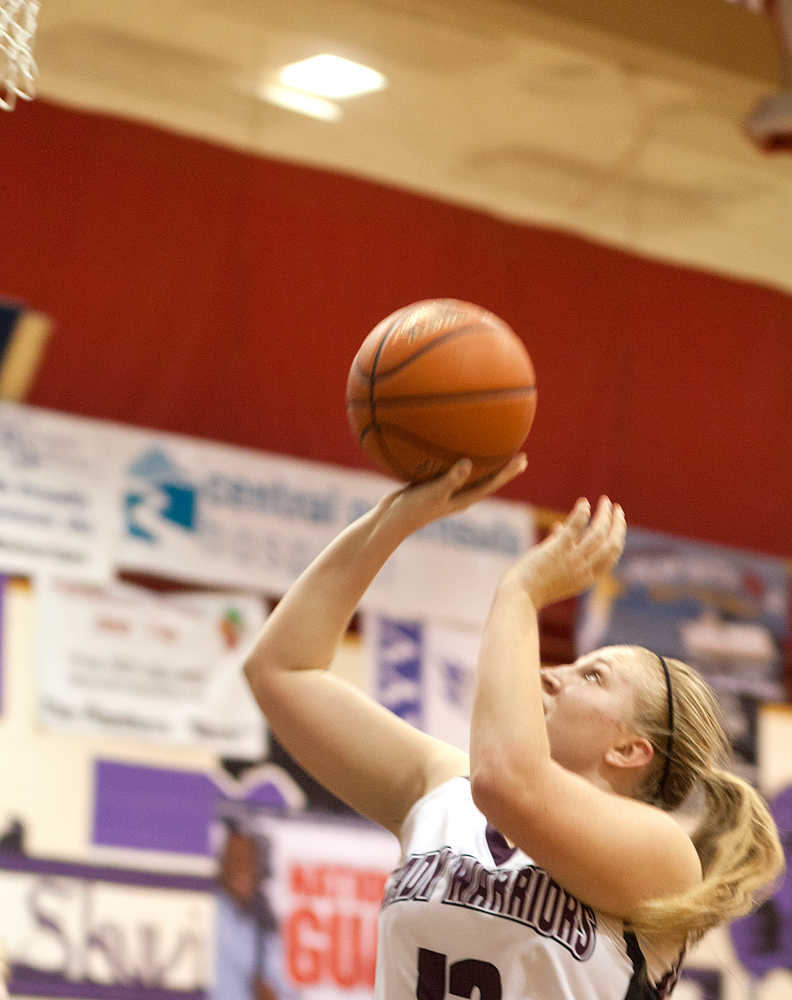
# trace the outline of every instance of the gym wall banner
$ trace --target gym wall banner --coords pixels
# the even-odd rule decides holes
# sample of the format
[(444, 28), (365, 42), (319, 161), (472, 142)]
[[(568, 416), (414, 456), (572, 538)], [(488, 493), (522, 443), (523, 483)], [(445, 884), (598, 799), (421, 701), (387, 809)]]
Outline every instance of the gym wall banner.
[(308, 806), (308, 800), (304, 790), (284, 768), (268, 762), (248, 768), (238, 779), (217, 766), (204, 771), (194, 769), (157, 767), (124, 759), (97, 758), (93, 764), (93, 790), (92, 843), (97, 846), (147, 851), (211, 856), (212, 852), (210, 831), (220, 802), (234, 802), (246, 807), (301, 810)]
[(201, 1000), (210, 984), (214, 902), (211, 879), (29, 858), (22, 855), (0, 853), (0, 939), (4, 941), (11, 972), (9, 986), (11, 995), (83, 998), (102, 1000)]
[(111, 498), (118, 487), (111, 482), (115, 470), (107, 458), (105, 435), (97, 422), (74, 418), (63, 418), (57, 414), (0, 401), (0, 570), (10, 574), (38, 575), (44, 573), (61, 573), (77, 580), (102, 581), (110, 578), (113, 536), (117, 520)]
[(228, 593), (161, 593), (118, 583), (102, 587), (42, 579), (36, 589), (36, 653), (39, 719), (50, 729), (89, 732), (118, 737), (195, 746), (228, 757), (258, 760), (265, 752), (265, 725), (242, 674), (242, 661), (266, 617), (262, 601), (249, 595)]
[[(0, 456), (4, 469), (0, 499), (0, 571), (56, 575), (66, 579), (106, 582), (119, 570), (163, 576), (188, 583), (244, 589), (279, 597), (337, 532), (402, 484), (382, 476), (180, 436), (139, 429), (4, 403), (0, 407)], [(469, 510), (429, 525), (397, 550), (365, 596), (364, 606), (406, 616), (414, 615), (478, 625), (485, 619), (495, 585), (506, 568), (531, 544), (534, 536), (532, 512), (526, 505), (489, 499)]]
[(374, 613), (364, 613), (361, 618), (366, 664), (366, 685), (369, 694), (391, 711), (425, 732), (467, 751), (481, 630), (420, 620), (412, 620)]
[[(381, 476), (181, 437), (130, 430), (121, 434), (114, 454), (122, 466), (124, 526), (118, 560), (122, 568), (226, 586), (239, 586), (274, 595), (282, 594), (316, 555), (340, 530), (402, 484)], [(361, 602), (364, 607), (387, 609), (396, 614), (415, 615), (479, 624), (485, 619), (494, 587), (505, 569), (532, 542), (533, 522), (530, 508), (510, 502), (490, 499), (462, 513), (428, 526), (401, 546), (384, 567)]]

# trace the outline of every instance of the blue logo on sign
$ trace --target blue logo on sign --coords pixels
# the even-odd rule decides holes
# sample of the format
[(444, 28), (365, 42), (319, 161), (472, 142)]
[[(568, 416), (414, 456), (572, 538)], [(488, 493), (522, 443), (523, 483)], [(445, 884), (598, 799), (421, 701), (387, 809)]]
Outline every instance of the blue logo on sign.
[(420, 623), (394, 620), (383, 617), (378, 619), (376, 641), (376, 684), (377, 700), (395, 714), (420, 728), (423, 720), (422, 676), (423, 652), (423, 628)]
[(125, 497), (125, 520), (128, 533), (134, 537), (153, 543), (157, 538), (142, 516), (143, 511), (153, 511), (158, 517), (187, 531), (197, 531), (197, 489), (188, 480), (181, 470), (160, 447), (152, 447), (131, 464), (127, 471), (131, 477), (144, 481), (145, 487), (129, 490)]
[(442, 663), (444, 693), (447, 702), (451, 705), (458, 707), (465, 707), (469, 701), (470, 675), (468, 670), (464, 664), (444, 659)]

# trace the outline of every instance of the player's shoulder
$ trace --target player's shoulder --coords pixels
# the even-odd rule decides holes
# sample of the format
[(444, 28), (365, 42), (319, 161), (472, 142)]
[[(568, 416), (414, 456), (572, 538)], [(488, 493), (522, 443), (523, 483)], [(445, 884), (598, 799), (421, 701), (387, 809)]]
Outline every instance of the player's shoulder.
[(422, 787), (414, 802), (416, 804), (429, 795), (436, 789), (444, 786), (458, 778), (465, 778), (469, 784), (470, 762), (468, 754), (456, 747), (438, 740), (435, 742), (434, 751), (428, 758), (424, 771)]
[(406, 816), (401, 830), (408, 828), (421, 818), (430, 815), (447, 814), (468, 808), (475, 809), (472, 800), (469, 777), (465, 772), (447, 774), (430, 783), (413, 803)]

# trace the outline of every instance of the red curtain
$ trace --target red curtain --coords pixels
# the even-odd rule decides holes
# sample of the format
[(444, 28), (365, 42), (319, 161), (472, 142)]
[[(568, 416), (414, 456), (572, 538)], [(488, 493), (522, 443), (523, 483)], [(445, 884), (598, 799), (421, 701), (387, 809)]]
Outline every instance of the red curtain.
[(785, 555), (792, 553), (792, 297), (760, 286), (649, 260), (566, 234), (523, 225), (362, 180), (236, 152), (134, 123), (67, 110), (39, 100), (4, 117), (0, 127), (4, 175), (0, 190), (0, 295), (24, 300), (54, 316), (57, 328), (28, 401), (35, 405), (190, 434), (348, 466), (366, 465), (346, 426), (344, 392), (347, 367), (365, 333), (385, 314), (412, 300), (445, 295), (479, 302), (505, 318), (523, 337), (537, 368), (540, 405), (528, 445), (529, 471), (506, 495), (554, 508), (567, 508), (577, 495), (608, 493), (623, 503), (633, 524)]

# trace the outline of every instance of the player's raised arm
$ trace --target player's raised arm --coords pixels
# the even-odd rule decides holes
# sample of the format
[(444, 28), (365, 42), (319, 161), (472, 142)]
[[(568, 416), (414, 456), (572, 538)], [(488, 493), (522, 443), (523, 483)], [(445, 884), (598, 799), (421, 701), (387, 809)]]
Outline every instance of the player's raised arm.
[[(546, 604), (578, 594), (617, 561), (625, 541), (625, 522), (622, 510), (603, 497), (592, 519), (587, 501), (579, 501), (562, 527), (524, 556), (505, 577), (496, 594), (482, 642), (471, 738), (471, 771), (474, 799), (493, 823), (548, 870), (571, 892), (597, 908), (623, 917), (648, 898), (685, 891), (700, 878), (700, 865), (690, 839), (667, 814), (633, 798), (634, 789), (654, 755), (650, 741), (629, 726), (630, 690), (623, 665), (609, 653), (554, 671), (541, 671), (539, 661), (537, 612)], [(581, 837), (580, 825), (585, 816), (586, 833)]]
[(467, 772), (466, 754), (409, 726), (350, 684), (328, 672), (337, 647), (364, 592), (393, 551), (409, 535), (434, 520), (459, 511), (496, 491), (525, 468), (525, 458), (520, 454), (489, 482), (458, 494), (470, 471), (468, 460), (459, 461), (446, 476), (425, 484), (407, 487), (390, 495), (342, 532), (293, 584), (265, 625), (245, 665), (245, 673), (258, 702), (279, 740), (306, 770), (340, 799), (395, 833), (412, 804), (431, 787), (449, 777)]
[[(626, 526), (622, 509), (603, 497), (592, 518), (587, 501), (579, 501), (562, 526), (523, 556), (505, 576), (496, 593), (482, 643), (471, 736), (471, 775), (474, 800), (488, 819), (579, 899), (681, 947), (686, 939), (751, 908), (755, 892), (776, 877), (784, 861), (772, 818), (755, 790), (728, 771), (728, 741), (720, 725), (714, 695), (690, 667), (638, 646), (612, 646), (589, 653), (570, 664), (542, 669), (538, 661), (537, 610), (582, 591), (615, 564), (623, 548)], [(706, 806), (692, 839), (672, 815), (698, 783)]]

